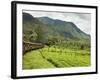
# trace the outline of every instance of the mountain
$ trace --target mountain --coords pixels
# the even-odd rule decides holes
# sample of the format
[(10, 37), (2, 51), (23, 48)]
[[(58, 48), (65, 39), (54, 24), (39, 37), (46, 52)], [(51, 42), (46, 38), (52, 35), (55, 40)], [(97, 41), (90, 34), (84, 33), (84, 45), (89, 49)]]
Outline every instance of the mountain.
[(35, 41), (42, 42), (47, 40), (50, 39), (54, 38), (62, 40), (70, 39), (71, 40), (81, 40), (90, 39), (90, 36), (82, 31), (72, 22), (68, 22), (57, 19), (53, 19), (48, 17), (34, 17), (28, 13), (23, 13), (23, 39), (26, 41)]
[[(46, 39), (44, 38), (45, 34), (42, 32), (45, 27), (45, 25), (36, 18), (31, 15), (27, 13), (23, 13), (23, 40), (26, 41), (31, 42), (35, 41), (40, 42), (45, 41), (42, 39)], [(41, 36), (41, 34), (42, 34), (42, 35)], [(38, 35), (39, 35), (39, 36), (38, 37)]]
[(66, 37), (74, 38), (81, 39), (89, 39), (90, 37), (90, 36), (82, 31), (72, 22), (68, 22), (56, 19), (52, 19), (48, 17), (42, 17), (38, 18), (39, 20), (40, 21), (46, 25), (48, 25), (50, 27), (54, 28), (54, 30), (55, 30), (61, 34), (62, 35)]

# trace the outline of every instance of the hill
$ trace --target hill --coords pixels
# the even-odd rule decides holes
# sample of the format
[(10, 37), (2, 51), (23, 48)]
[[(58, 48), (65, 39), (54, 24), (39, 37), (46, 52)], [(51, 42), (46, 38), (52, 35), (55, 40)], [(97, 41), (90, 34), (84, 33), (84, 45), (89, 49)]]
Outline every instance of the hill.
[(89, 39), (90, 38), (89, 35), (82, 31), (72, 22), (68, 22), (56, 19), (52, 19), (48, 17), (41, 17), (37, 19), (41, 20), (40, 21), (46, 25), (49, 25), (46, 27), (52, 27), (53, 29), (54, 30), (60, 34), (58, 35), (65, 37), (65, 38), (76, 39)]
[(90, 36), (84, 32), (79, 29), (73, 22), (68, 22), (57, 19), (53, 19), (48, 17), (33, 17), (31, 14), (27, 13), (23, 13), (23, 37), (24, 41), (34, 42), (38, 42), (42, 43), (46, 42), (50, 39), (54, 39), (52, 38), (59, 40), (90, 40)]

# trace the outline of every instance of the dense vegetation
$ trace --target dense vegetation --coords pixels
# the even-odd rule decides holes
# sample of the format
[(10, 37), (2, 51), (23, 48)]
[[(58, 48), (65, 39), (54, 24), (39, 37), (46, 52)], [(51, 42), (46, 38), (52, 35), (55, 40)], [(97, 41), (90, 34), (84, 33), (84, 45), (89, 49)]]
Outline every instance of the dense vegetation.
[[(41, 43), (44, 47), (40, 48), (42, 49), (32, 50), (32, 49), (24, 55), (23, 56), (23, 69), (27, 69), (44, 68), (50, 68), (59, 67), (57, 68), (66, 67), (73, 67), (86, 66), (90, 66), (91, 61), (89, 60), (91, 59), (90, 56), (91, 55), (90, 52), (91, 45), (90, 44), (90, 36), (79, 29), (77, 27), (74, 23), (70, 22), (60, 21), (62, 20), (56, 20), (46, 17), (42, 17), (38, 18), (34, 17), (31, 15), (27, 13), (23, 13), (23, 42), (30, 42), (35, 44), (37, 43)], [(27, 48), (28, 47), (23, 44), (26, 48), (27, 50)]]
[(49, 47), (45, 46), (46, 47), (38, 50), (34, 50), (29, 52), (27, 52), (27, 54), (23, 56), (23, 69), (28, 69), (43, 68), (52, 68), (56, 67), (54, 68), (69, 67), (75, 67), (86, 66), (90, 66), (90, 50), (81, 49), (77, 49), (67, 48), (63, 47), (63, 48), (59, 46), (59, 47), (54, 45), (54, 46)]

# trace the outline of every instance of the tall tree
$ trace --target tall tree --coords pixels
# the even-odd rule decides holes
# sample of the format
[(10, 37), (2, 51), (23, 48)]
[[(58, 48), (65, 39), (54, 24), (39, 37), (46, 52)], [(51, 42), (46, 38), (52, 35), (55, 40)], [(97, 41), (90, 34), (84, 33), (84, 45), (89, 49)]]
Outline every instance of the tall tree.
[(39, 25), (37, 25), (35, 29), (35, 31), (37, 35), (36, 42), (40, 43), (44, 43), (44, 42), (45, 38), (44, 40), (45, 36), (44, 37), (45, 33), (43, 27)]

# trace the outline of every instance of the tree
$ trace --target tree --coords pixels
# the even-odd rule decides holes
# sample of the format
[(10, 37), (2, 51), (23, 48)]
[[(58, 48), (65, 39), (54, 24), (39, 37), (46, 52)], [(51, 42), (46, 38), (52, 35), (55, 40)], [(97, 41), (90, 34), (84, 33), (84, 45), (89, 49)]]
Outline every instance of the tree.
[(30, 35), (29, 36), (29, 41), (31, 42), (35, 42), (36, 38), (37, 38), (37, 34), (34, 32)]
[(84, 49), (84, 45), (81, 45), (80, 48), (82, 51)]
[[(49, 52), (49, 48), (54, 45), (56, 45), (57, 41), (58, 42), (57, 38), (52, 38), (48, 39), (46, 43), (44, 44), (48, 46), (48, 50)], [(56, 51), (56, 46), (54, 46), (54, 47)]]
[(45, 34), (43, 27), (39, 25), (37, 25), (35, 29), (35, 31), (37, 35), (36, 42), (40, 43), (44, 43), (44, 38), (45, 38), (44, 34)]

